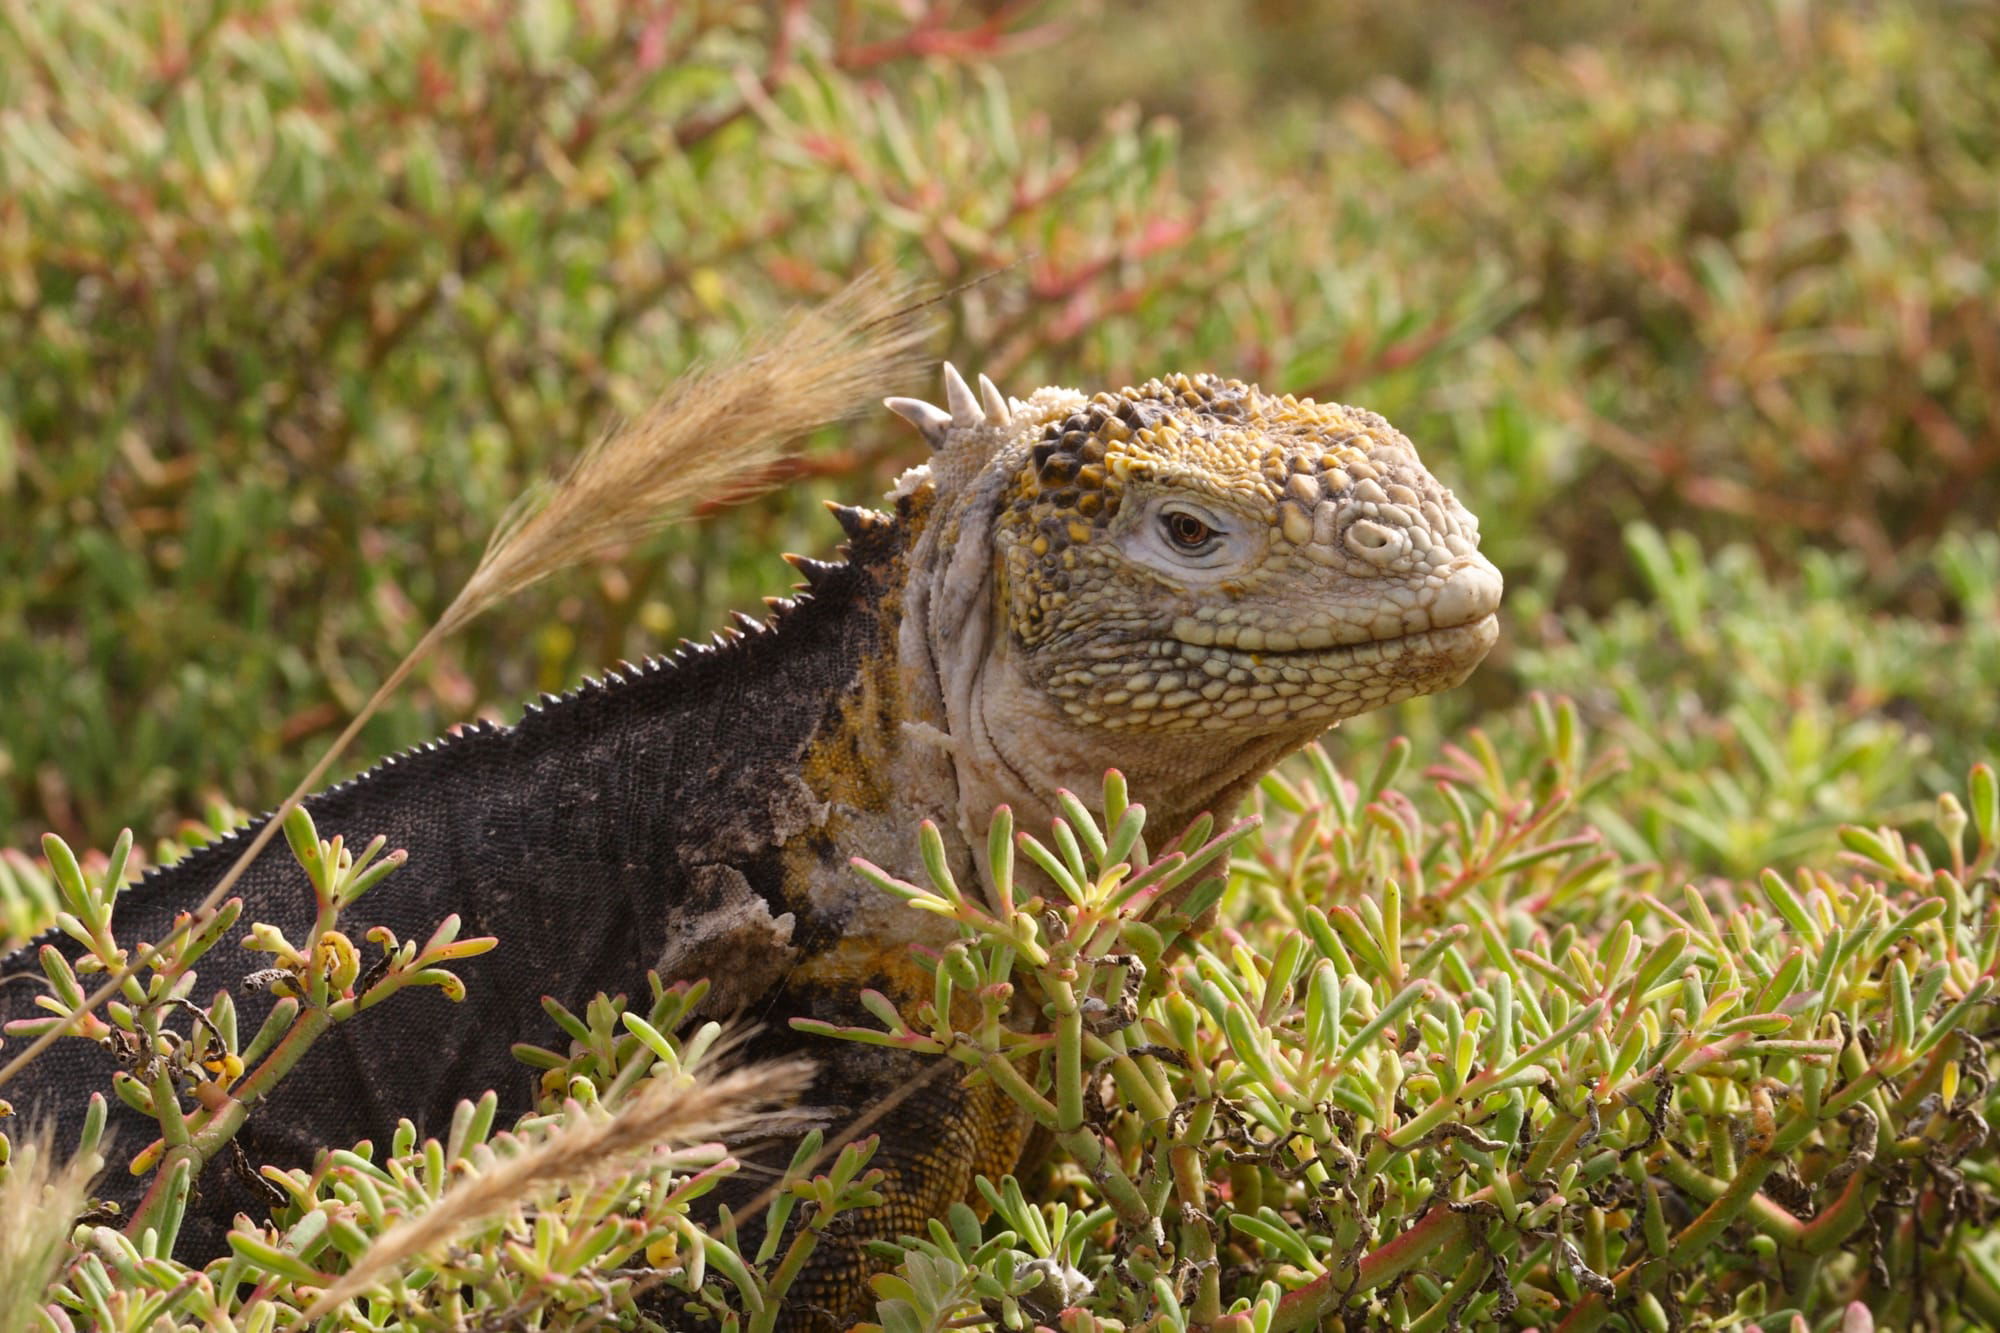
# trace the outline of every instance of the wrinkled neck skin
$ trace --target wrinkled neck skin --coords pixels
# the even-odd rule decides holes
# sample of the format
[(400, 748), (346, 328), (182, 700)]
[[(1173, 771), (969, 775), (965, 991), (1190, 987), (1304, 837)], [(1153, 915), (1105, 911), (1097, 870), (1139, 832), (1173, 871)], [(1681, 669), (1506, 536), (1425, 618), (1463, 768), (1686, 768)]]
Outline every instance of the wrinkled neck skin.
[[(1148, 811), (1148, 844), (1163, 845), (1205, 810), (1224, 818), (1263, 772), (1325, 730), (1321, 722), (1285, 734), (1223, 739), (1204, 733), (1111, 732), (1080, 726), (1031, 681), (1017, 642), (998, 611), (993, 525), (1006, 488), (1028, 445), (999, 445), (979, 466), (957, 449), (904, 476), (896, 496), (921, 528), (908, 546), (908, 574), (898, 644), (907, 716), (903, 752), (928, 751), (947, 763), (956, 809), (934, 815), (943, 829), (957, 831), (955, 855), (983, 845), (994, 808), (1005, 803), (1022, 829), (1042, 836), (1055, 812), (1051, 797), (1060, 789), (1071, 791), (1099, 814), (1104, 773), (1116, 767)], [(968, 869), (981, 859), (963, 855)]]

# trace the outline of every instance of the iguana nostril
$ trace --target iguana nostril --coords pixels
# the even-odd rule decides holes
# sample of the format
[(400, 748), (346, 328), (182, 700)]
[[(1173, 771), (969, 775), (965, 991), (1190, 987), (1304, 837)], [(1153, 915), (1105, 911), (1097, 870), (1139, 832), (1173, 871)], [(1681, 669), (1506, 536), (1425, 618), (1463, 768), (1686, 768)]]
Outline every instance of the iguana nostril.
[(1375, 562), (1385, 562), (1394, 558), (1407, 543), (1407, 536), (1395, 527), (1362, 518), (1348, 526), (1345, 538), (1347, 546), (1358, 555)]
[(1433, 627), (1448, 628), (1472, 623), (1494, 613), (1500, 604), (1503, 583), (1500, 571), (1482, 556), (1475, 554), (1456, 561), (1429, 610)]

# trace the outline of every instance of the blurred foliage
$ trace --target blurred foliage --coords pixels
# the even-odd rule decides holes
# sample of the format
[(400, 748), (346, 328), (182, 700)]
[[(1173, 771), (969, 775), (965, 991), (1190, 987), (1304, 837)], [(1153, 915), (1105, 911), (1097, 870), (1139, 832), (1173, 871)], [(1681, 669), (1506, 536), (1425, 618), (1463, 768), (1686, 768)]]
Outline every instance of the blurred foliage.
[[(1973, 763), (1992, 755), (2000, 735), (2000, 696), (1984, 684), (2000, 677), (2000, 535), (1952, 531), (1896, 580), (1902, 594), (1883, 607), (1870, 594), (1861, 558), (1808, 549), (1794, 578), (1778, 581), (1763, 570), (1747, 545), (1705, 551), (1685, 532), (1668, 539), (1643, 524), (1626, 533), (1643, 594), (1596, 618), (1572, 609), (1544, 625), (1540, 647), (1523, 651), (1516, 666), (1523, 678), (1576, 695), (1629, 752), (1630, 768), (1591, 812), (1629, 854), (1658, 857), (1666, 867), (1748, 875), (1773, 858), (1829, 866), (1838, 855), (1837, 827), (1846, 821), (1909, 821)], [(1949, 617), (1910, 612), (1909, 605), (1949, 608)]]
[[(26, 845), (46, 827), (101, 845), (135, 817), (159, 832), (212, 793), (256, 808), (380, 678), (462, 580), (508, 501), (702, 356), (870, 263), (978, 286), (952, 299), (947, 354), (1010, 385), (1127, 382), (1167, 368), (1210, 368), (1379, 408), (1404, 427), (1482, 516), (1489, 549), (1532, 604), (1599, 610), (1652, 591), (1617, 534), (1633, 520), (1752, 548), (1786, 589), (1808, 549), (1849, 559), (1861, 603), (1888, 607), (1940, 534), (2000, 516), (1999, 395), (2000, 11), (1954, 4), (1458, 3), (1447, 22), (1383, 0), (1197, 0), (1165, 22), (1144, 5), (730, 3), (664, 8), (631, 0), (409, 5), (10, 3), (0, 14), (0, 662), (0, 840)], [(774, 552), (832, 545), (817, 499), (878, 491), (916, 447), (877, 419), (811, 445), (781, 495), (731, 510), (525, 597), (457, 639), (369, 731), (362, 750), (379, 754), (710, 626), (787, 582)], [(1888, 794), (1912, 800), (1963, 765), (1945, 754)], [(1558, 620), (1533, 614), (1511, 628), (1525, 650)]]
[[(1532, 602), (1603, 610), (1651, 589), (1617, 535), (1632, 520), (1749, 546), (1780, 575), (1818, 548), (1851, 560), (1857, 597), (1884, 606), (1941, 533), (2000, 516), (2000, 302), (1992, 237), (2000, 220), (2000, 14), (1952, 4), (1460, 3), (1449, 26), (1382, 0), (1200, 0), (1164, 22), (1142, 5), (732, 3), (663, 8), (633, 0), (542, 0), (526, 5), (15, 4), (0, 13), (0, 679), (13, 706), (0, 711), (0, 840), (26, 844), (46, 827), (101, 844), (136, 817), (160, 831), (210, 793), (262, 806), (312, 737), (339, 723), (459, 585), (508, 500), (703, 356), (869, 263), (980, 285), (953, 298), (947, 354), (1011, 386), (1132, 381), (1165, 368), (1204, 367), (1377, 407), (1403, 426), (1483, 517), (1489, 550)], [(817, 499), (875, 492), (916, 452), (907, 434), (878, 419), (808, 448), (781, 495), (719, 515), (521, 599), (456, 640), (370, 730), (362, 749), (378, 754), (708, 627), (787, 582), (774, 552), (832, 545)], [(1891, 793), (1910, 800), (1963, 765), (1944, 755)], [(1534, 615), (1512, 626), (1524, 649), (1555, 619)]]
[[(1371, 240), (1369, 263), (1414, 298), (1438, 271), (1475, 257), (1497, 267), (1525, 304), (1489, 337), (1448, 353), (1445, 392), (1400, 418), (1418, 440), (1454, 452), (1509, 569), (1533, 562), (1522, 541), (1565, 552), (1577, 592), (1601, 605), (1632, 585), (1611, 544), (1628, 519), (1753, 540), (1769, 555), (1792, 558), (1804, 542), (1856, 550), (1876, 575), (1956, 520), (1992, 524), (2000, 513), (2000, 258), (1990, 241), (2000, 220), (2000, 10), (1969, 3), (1806, 4), (1649, 0), (1411, 6), (1263, 0), (1246, 7), (1216, 2), (1184, 7), (1184, 21), (1148, 24), (1136, 3), (1105, 3), (1092, 34), (1120, 38), (1120, 59), (1045, 68), (1034, 93), (1057, 98), (1065, 124), (1086, 124), (1104, 95), (1130, 97), (1197, 127), (1188, 152), (1194, 173), (1243, 193), (1302, 192), (1322, 232), (1351, 233), (1354, 208), (1397, 221)], [(1374, 366), (1332, 341), (1337, 359), (1302, 378), (1325, 391), (1375, 393)], [(1280, 292), (1300, 286), (1281, 258), (1272, 266)], [(1288, 388), (1302, 367), (1277, 363)]]
[[(11, 700), (0, 735), (0, 825), (78, 832), (122, 822), (134, 806), (171, 810), (215, 785), (253, 807), (305, 737), (336, 724), (463, 580), (509, 500), (703, 355), (870, 263), (955, 281), (1021, 264), (1004, 282), (954, 304), (958, 355), (1018, 380), (1130, 358), (1148, 319), (1193, 319), (1257, 210), (1182, 187), (1171, 127), (1117, 119), (1083, 142), (1058, 141), (1015, 110), (983, 65), (1023, 27), (1013, 5), (982, 15), (908, 18), (893, 6), (848, 6), (825, 24), (804, 6), (587, 4), (139, 5), (0, 7), (0, 336), (11, 352), (0, 372), (0, 672)], [(366, 740), (376, 752), (413, 742), (472, 712), (664, 645), (785, 584), (774, 550), (832, 544), (816, 495), (880, 489), (913, 442), (877, 420), (800, 470), (842, 477), (741, 516), (727, 532), (683, 529), (629, 560), (552, 586), (462, 637)]]

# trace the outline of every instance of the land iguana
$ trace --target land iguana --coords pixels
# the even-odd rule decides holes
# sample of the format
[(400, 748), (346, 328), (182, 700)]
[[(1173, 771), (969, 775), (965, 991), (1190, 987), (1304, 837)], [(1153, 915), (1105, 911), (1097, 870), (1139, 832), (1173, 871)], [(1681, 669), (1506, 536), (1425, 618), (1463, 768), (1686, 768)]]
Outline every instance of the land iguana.
[[(933, 994), (917, 952), (949, 943), (954, 927), (871, 888), (849, 865), (855, 856), (919, 880), (918, 821), (938, 823), (960, 882), (972, 883), (991, 811), (1006, 802), (1028, 828), (1047, 822), (1055, 791), (1096, 792), (1106, 767), (1121, 768), (1161, 829), (1232, 806), (1264, 771), (1345, 717), (1460, 683), (1494, 644), (1502, 578), (1478, 550), (1477, 520), (1421, 465), (1412, 444), (1379, 415), (1205, 375), (1173, 375), (1095, 396), (1054, 387), (1011, 401), (982, 376), (977, 392), (947, 365), (944, 406), (891, 398), (934, 451), (896, 484), (888, 511), (834, 507), (847, 542), (838, 564), (790, 556), (805, 585), (764, 621), (532, 706), (516, 726), (481, 725), (397, 757), (306, 802), (321, 832), (408, 850), (408, 864), (354, 908), (360, 922), (421, 938), (448, 912), (499, 946), (458, 966), (469, 997), (455, 1006), (425, 989), (330, 1029), (238, 1135), (250, 1161), (307, 1166), (321, 1147), (387, 1136), (400, 1116), (441, 1133), (458, 1099), (497, 1089), (503, 1124), (533, 1108), (534, 1077), (509, 1046), (555, 1038), (543, 995), (579, 1010), (595, 992), (644, 994), (646, 972), (712, 982), (707, 1009), (761, 1020), (763, 1050), (805, 1050), (820, 1063), (812, 1103), (852, 1115), (928, 1066), (915, 1055), (792, 1032), (789, 1017), (868, 1024), (856, 993), (869, 986), (912, 1008)], [(834, 1327), (866, 1314), (867, 1238), (913, 1232), (969, 1193), (973, 1175), (1012, 1169), (1028, 1126), (998, 1092), (933, 1077), (878, 1124), (886, 1202), (822, 1245), (793, 1293), (788, 1328)], [(119, 899), (120, 938), (157, 939), (213, 886), (236, 856), (247, 828), (150, 875)], [(53, 1114), (71, 1137), (88, 1092), (110, 1087), (113, 1053), (77, 1039), (57, 1042), (6, 1091), (27, 1119)], [(269, 848), (238, 883), (246, 921), (273, 921), (297, 939), (311, 928), (312, 897), (290, 855)], [(203, 1174), (178, 1249), (196, 1261), (219, 1251), (232, 1214), (264, 1206), (220, 1159)], [(201, 987), (230, 986), (250, 1032), (273, 1002), (244, 981), (269, 960), (228, 941), (202, 958)], [(155, 1138), (152, 1120), (113, 1101), (114, 1127), (127, 1143)], [(0, 1020), (35, 1017), (32, 985), (0, 987)], [(0, 973), (38, 972), (28, 951), (6, 961)], [(140, 1183), (114, 1170), (103, 1189), (131, 1194)]]

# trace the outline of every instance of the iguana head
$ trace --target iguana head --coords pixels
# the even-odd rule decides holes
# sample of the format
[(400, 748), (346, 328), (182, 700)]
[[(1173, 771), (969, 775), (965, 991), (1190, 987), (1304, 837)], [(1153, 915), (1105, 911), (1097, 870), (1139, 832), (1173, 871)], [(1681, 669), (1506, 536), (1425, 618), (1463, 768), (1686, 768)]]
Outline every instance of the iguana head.
[(1090, 789), (1110, 765), (1193, 809), (1230, 796), (1277, 758), (1345, 717), (1462, 682), (1495, 642), (1501, 575), (1478, 551), (1478, 521), (1422, 466), (1411, 443), (1374, 412), (1269, 393), (1237, 381), (1181, 374), (1094, 396), (1055, 388), (1010, 401), (982, 377), (978, 396), (947, 366), (947, 410), (904, 398), (889, 402), (934, 444), (932, 464), (905, 477), (904, 494), (926, 491), (932, 514), (912, 549), (911, 582), (926, 585), (916, 600), (955, 744), (1021, 781)]

